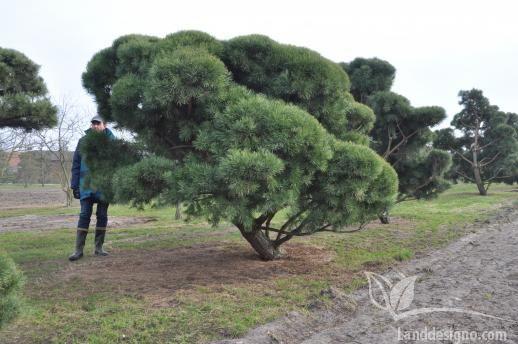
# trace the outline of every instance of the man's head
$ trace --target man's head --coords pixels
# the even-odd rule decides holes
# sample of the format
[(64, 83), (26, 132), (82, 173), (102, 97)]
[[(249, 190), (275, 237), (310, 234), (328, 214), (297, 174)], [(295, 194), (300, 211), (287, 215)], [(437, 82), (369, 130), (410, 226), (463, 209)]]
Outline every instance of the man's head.
[(95, 130), (95, 131), (99, 132), (103, 131), (106, 127), (105, 125), (106, 123), (98, 114), (91, 119), (91, 129)]

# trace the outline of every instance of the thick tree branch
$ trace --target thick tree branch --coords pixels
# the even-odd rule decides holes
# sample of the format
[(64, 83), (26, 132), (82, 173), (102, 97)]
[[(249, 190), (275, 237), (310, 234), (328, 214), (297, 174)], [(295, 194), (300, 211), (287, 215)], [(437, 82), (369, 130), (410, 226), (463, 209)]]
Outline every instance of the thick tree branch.
[(417, 134), (418, 130), (413, 131), (413, 132), (408, 135), (405, 135), (399, 124), (399, 122), (396, 122), (399, 132), (402, 136), (402, 138), (393, 148), (389, 150), (389, 146), (383, 156), (383, 157), (386, 161), (390, 155), (396, 151), (403, 145), (407, 143), (410, 138)]
[(391, 147), (393, 138), (392, 137), (390, 134), (390, 131), (388, 127), (387, 129), (388, 141), (387, 148), (384, 154), (383, 153), (383, 157), (386, 161), (387, 156), (388, 157)]
[(430, 184), (436, 176), (435, 174), (431, 174), (433, 175), (429, 177), (426, 182), (423, 183), (417, 186), (414, 190), (419, 190), (424, 187)]
[(274, 216), (275, 216), (276, 212), (273, 212), (269, 214), (265, 224), (266, 229), (265, 232), (266, 235), (269, 239), (269, 233), (270, 223)]
[(498, 152), (498, 153), (494, 155), (492, 159), (485, 163), (482, 163), (482, 162), (484, 159), (480, 162), (480, 168), (481, 168), (490, 164), (495, 161), (495, 160), (501, 153), (502, 152)]
[(306, 209), (302, 209), (304, 210), (301, 210), (292, 216), (281, 226), (280, 230), (281, 230), (285, 231), (287, 227), (299, 217), (306, 211)]
[(326, 231), (327, 228), (331, 226), (331, 224), (327, 224), (323, 226), (316, 230), (315, 232), (324, 231)]
[(465, 174), (458, 171), (455, 171), (456, 173), (469, 180), (473, 182), (475, 182), (475, 180), (474, 179), (470, 177)]
[(484, 145), (479, 147), (478, 150), (481, 150), (488, 147), (489, 146), (495, 143), (495, 141), (492, 141)]
[(278, 233), (282, 235), (300, 236), (309, 235), (306, 233), (296, 233), (294, 229), (294, 231), (286, 231), (271, 227), (261, 226), (260, 229), (265, 231), (267, 230)]
[(458, 154), (461, 158), (468, 162), (472, 167), (474, 166), (473, 162), (467, 158), (461, 153), (455, 149), (451, 148), (452, 150), (453, 151)]
[(463, 126), (467, 128), (469, 128), (475, 130), (478, 128), (476, 126), (468, 125), (463, 121), (461, 120), (459, 120), (462, 125)]
[(414, 200), (415, 198), (409, 195), (405, 195), (405, 196), (399, 198), (399, 196), (395, 203), (398, 204), (396, 203), (401, 203), (407, 201)]
[(498, 174), (504, 169), (500, 168), (496, 170), (496, 171), (491, 178), (486, 179), (485, 182), (488, 183), (495, 179), (507, 178), (512, 177), (512, 175), (498, 176)]
[(337, 233), (351, 233), (359, 231), (363, 229), (366, 223), (361, 223), (357, 229), (346, 231), (326, 230), (328, 229), (321, 230), (323, 231)]

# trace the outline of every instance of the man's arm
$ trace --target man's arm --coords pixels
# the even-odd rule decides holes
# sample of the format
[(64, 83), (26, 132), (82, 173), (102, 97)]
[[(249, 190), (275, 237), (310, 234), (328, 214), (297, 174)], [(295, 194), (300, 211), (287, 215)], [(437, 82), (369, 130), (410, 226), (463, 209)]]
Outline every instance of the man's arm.
[(80, 178), (81, 158), (79, 146), (80, 144), (78, 143), (75, 151), (73, 157), (72, 167), (71, 172), (72, 172), (71, 179), (71, 189), (79, 189), (80, 185)]

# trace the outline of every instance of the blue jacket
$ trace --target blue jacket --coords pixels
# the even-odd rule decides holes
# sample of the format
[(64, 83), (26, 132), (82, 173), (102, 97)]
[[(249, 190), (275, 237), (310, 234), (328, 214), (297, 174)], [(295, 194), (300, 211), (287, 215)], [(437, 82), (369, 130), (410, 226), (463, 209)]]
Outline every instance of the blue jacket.
[[(84, 185), (85, 177), (89, 174), (89, 170), (83, 157), (81, 156), (80, 147), (83, 138), (81, 138), (78, 143), (74, 153), (72, 166), (71, 187), (73, 189), (80, 188), (80, 199), (82, 200), (91, 197), (93, 197), (99, 200), (103, 196), (100, 190), (86, 188)], [(103, 132), (111, 139), (115, 139), (114, 135), (107, 127)], [(88, 133), (91, 129), (89, 129), (84, 132)]]

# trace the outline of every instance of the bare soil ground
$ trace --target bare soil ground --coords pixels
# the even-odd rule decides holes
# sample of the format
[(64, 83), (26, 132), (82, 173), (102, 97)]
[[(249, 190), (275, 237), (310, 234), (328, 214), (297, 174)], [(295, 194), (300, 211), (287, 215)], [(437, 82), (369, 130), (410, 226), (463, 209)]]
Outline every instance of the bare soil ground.
[(25, 208), (50, 207), (61, 206), (65, 203), (65, 194), (59, 188), (49, 186), (45, 187), (39, 188), (33, 187), (28, 188), (4, 189), (0, 190), (0, 210), (7, 210)]
[[(21, 216), (17, 216), (4, 218), (0, 218), (0, 232), (19, 231), (34, 231), (51, 230), (65, 228), (77, 228), (78, 215), (23, 215)], [(109, 228), (118, 228), (147, 223), (155, 220), (149, 217), (136, 217), (114, 216), (109, 216)], [(92, 218), (91, 228), (94, 228), (96, 222), (94, 214)]]
[(273, 262), (262, 262), (246, 244), (239, 244), (228, 242), (217, 242), (170, 249), (148, 251), (138, 250), (112, 251), (110, 257), (85, 259), (77, 263), (71, 263), (64, 269), (53, 274), (51, 278), (46, 278), (35, 288), (43, 293), (47, 290), (54, 290), (53, 285), (68, 285), (72, 283), (78, 283), (83, 287), (77, 292), (82, 293), (86, 289), (94, 289), (101, 285), (105, 288), (127, 295), (137, 295), (146, 300), (154, 307), (170, 306), (175, 304), (174, 292), (181, 290), (188, 290), (196, 286), (202, 286), (213, 288), (249, 283), (262, 284), (274, 278), (293, 275), (302, 276), (318, 272), (322, 266), (330, 262), (333, 257), (332, 253), (316, 246), (299, 243), (290, 243), (285, 246), (286, 257)]
[[(324, 277), (342, 283), (353, 278), (351, 274), (345, 276), (331, 266), (335, 255), (333, 251), (300, 240), (283, 245), (283, 255), (281, 259), (271, 262), (261, 261), (253, 250), (244, 242), (238, 243), (221, 240), (207, 243), (168, 249), (140, 250), (126, 250), (110, 249), (109, 236), (107, 245), (111, 255), (104, 258), (90, 257), (74, 263), (65, 262), (65, 267), (40, 280), (35, 284), (32, 292), (43, 294), (48, 290), (56, 290), (56, 285), (68, 285), (76, 283), (82, 286), (75, 296), (72, 289), (66, 294), (69, 298), (79, 297), (88, 289), (95, 290), (101, 284), (108, 290), (116, 290), (121, 294), (136, 296), (146, 300), (153, 307), (173, 307), (177, 301), (174, 295), (176, 291), (189, 290), (199, 286), (215, 289), (225, 287), (239, 286), (243, 284), (266, 285), (271, 281), (280, 277), (299, 276), (310, 278)], [(63, 224), (65, 217), (24, 216), (33, 220), (17, 227), (10, 225), (9, 230), (26, 230), (44, 225), (48, 228), (55, 222)], [(127, 220), (124, 225), (147, 219), (131, 218), (123, 219), (115, 217), (109, 227), (118, 226), (113, 221)], [(237, 229), (230, 227), (222, 230), (205, 234), (211, 236), (221, 236)], [(147, 238), (130, 238), (129, 241), (160, 240), (161, 236)], [(410, 221), (394, 218), (392, 224), (409, 225)], [(10, 218), (14, 223), (17, 218)], [(3, 224), (10, 224), (6, 219)], [(334, 275), (329, 275), (332, 270)]]
[[(80, 297), (86, 288), (94, 290), (101, 284), (108, 290), (117, 290), (122, 293), (138, 296), (149, 301), (152, 307), (170, 306), (176, 302), (171, 295), (177, 290), (187, 290), (195, 286), (205, 286), (213, 288), (244, 283), (265, 283), (275, 278), (284, 276), (316, 274), (321, 273), (322, 266), (332, 261), (333, 253), (316, 246), (302, 243), (289, 243), (284, 247), (285, 257), (275, 262), (262, 262), (246, 243), (219, 242), (209, 243), (170, 249), (146, 250), (122, 250), (110, 249), (111, 255), (105, 258), (87, 258), (75, 263), (64, 262), (65, 268), (38, 279), (30, 289), (35, 293), (46, 293), (46, 290), (56, 290), (55, 286), (78, 282), (82, 287), (75, 296), (72, 291), (67, 297)], [(0, 209), (16, 209), (57, 206), (62, 205), (63, 192), (55, 188), (33, 188), (0, 191)], [(0, 232), (19, 231), (40, 231), (64, 228), (74, 228), (77, 224), (77, 215), (24, 215), (0, 218)], [(154, 219), (146, 217), (121, 217), (109, 216), (109, 227), (114, 228), (145, 223)], [(228, 228), (207, 235), (221, 236), (236, 229)], [(132, 238), (127, 240), (161, 240), (161, 236), (148, 238)], [(90, 226), (95, 226), (95, 215)], [(108, 235), (106, 246), (110, 247)]]
[[(49, 208), (63, 206), (65, 197), (64, 192), (54, 186), (38, 187), (33, 186), (29, 188), (5, 189), (0, 190), (0, 210), (28, 209), (39, 208)], [(51, 230), (65, 228), (73, 228), (77, 227), (78, 215), (23, 215), (0, 218), (0, 232), (21, 231), (34, 231)], [(117, 228), (146, 223), (154, 220), (153, 218), (145, 217), (136, 217), (110, 216), (109, 221), (110, 228)], [(92, 216), (92, 221), (91, 226), (95, 227), (95, 216)]]
[[(385, 278), (393, 282), (393, 290), (403, 275), (409, 277), (416, 276), (415, 287), (411, 285), (405, 298), (412, 302), (399, 310), (396, 306), (396, 314), (430, 308), (444, 308), (462, 310), (462, 312), (446, 311), (435, 311), (422, 314), (412, 315), (395, 320), (387, 310), (374, 307), (367, 285), (350, 296), (333, 287), (328, 292), (334, 300), (332, 304), (316, 310), (307, 315), (294, 312), (278, 320), (252, 330), (242, 339), (218, 341), (219, 344), (284, 343), (413, 343), (418, 342), (403, 335), (418, 331), (434, 331), (448, 334), (448, 331), (464, 331), (480, 337), (476, 339), (459, 340), (443, 339), (422, 342), (431, 343), (492, 343), (503, 342), (482, 337), (487, 330), (494, 336), (498, 330), (505, 334), (507, 343), (518, 343), (518, 208), (514, 206), (492, 219), (473, 227), (473, 233), (444, 248), (413, 260), (405, 262), (383, 274)], [(386, 306), (379, 296), (380, 290), (373, 289), (373, 296), (382, 306)], [(487, 316), (465, 312), (481, 312)], [(464, 332), (457, 332), (455, 336), (462, 336)], [(389, 288), (390, 301), (393, 296)]]
[[(78, 297), (87, 289), (95, 290), (100, 284), (109, 290), (116, 290), (122, 294), (134, 295), (147, 300), (152, 307), (168, 307), (175, 304), (174, 292), (180, 290), (188, 290), (196, 286), (206, 286), (212, 288), (218, 288), (222, 286), (236, 286), (243, 283), (264, 284), (276, 278), (290, 276), (316, 277), (326, 273), (326, 278), (330, 277), (324, 268), (333, 261), (334, 255), (332, 251), (300, 241), (283, 245), (283, 258), (273, 262), (262, 262), (246, 243), (236, 243), (221, 241), (170, 249), (146, 250), (109, 250), (112, 254), (104, 259), (94, 258), (72, 263), (65, 261), (66, 266), (50, 276), (46, 276), (33, 285), (32, 292), (43, 294), (48, 290), (56, 290), (55, 286), (79, 283), (82, 287), (77, 296), (72, 292), (68, 293), (68, 297)], [(75, 228), (77, 221), (77, 215), (25, 215), (0, 218), (0, 232), (19, 231), (40, 231), (64, 228)], [(109, 228), (125, 227), (150, 222), (154, 218), (142, 217), (121, 217), (109, 216)], [(13, 198), (3, 199), (12, 207), (35, 207), (39, 201), (34, 202), (41, 191), (32, 189), (16, 195), (20, 199), (27, 199), (27, 202), (13, 203)], [(393, 217), (390, 222), (397, 227), (407, 227), (413, 225), (410, 221)], [(237, 229), (230, 227), (223, 230), (205, 234), (212, 236), (222, 236)], [(125, 240), (136, 242), (140, 241), (161, 240), (162, 236), (158, 235), (150, 238), (130, 238)], [(46, 201), (55, 202), (61, 197), (61, 193), (48, 193)], [(377, 226), (378, 222), (366, 225), (366, 229)], [(95, 224), (95, 216), (92, 216), (92, 229)], [(108, 250), (110, 245), (108, 236)]]

